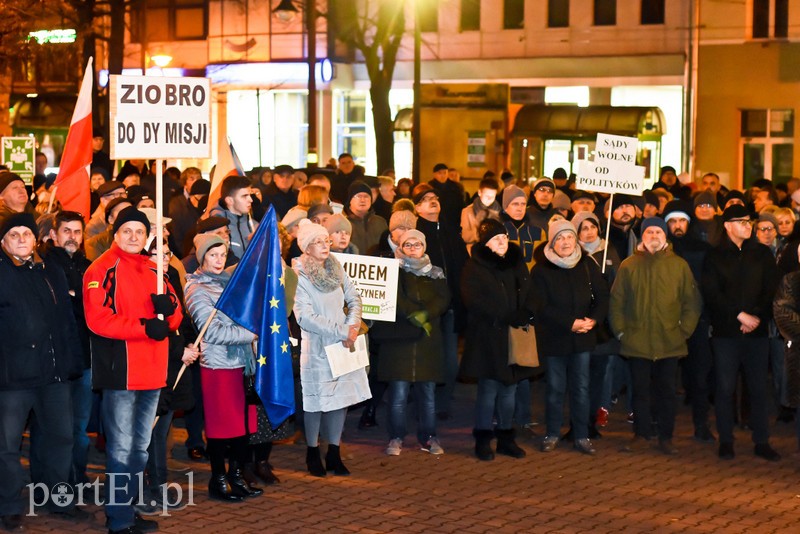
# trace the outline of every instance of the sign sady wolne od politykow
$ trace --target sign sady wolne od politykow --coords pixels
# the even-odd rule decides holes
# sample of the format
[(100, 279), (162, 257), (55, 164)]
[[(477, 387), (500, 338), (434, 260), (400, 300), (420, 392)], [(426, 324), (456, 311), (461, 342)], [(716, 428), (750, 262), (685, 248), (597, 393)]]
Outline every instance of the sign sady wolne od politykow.
[(210, 104), (211, 96), (210, 83), (207, 78), (130, 76), (112, 75), (110, 79), (110, 151), (112, 159), (211, 158), (211, 125)]
[(623, 193), (635, 196), (641, 196), (643, 192), (645, 167), (636, 165), (636, 159), (638, 139), (634, 137), (628, 137), (599, 133), (597, 137), (593, 161), (581, 161), (578, 167), (578, 175), (576, 179), (576, 189), (581, 190), (613, 194), (618, 193)]
[(338, 253), (333, 253), (356, 286), (362, 301), (362, 318), (380, 321), (394, 322), (396, 318), (398, 279), (399, 275), (399, 259), (387, 258)]

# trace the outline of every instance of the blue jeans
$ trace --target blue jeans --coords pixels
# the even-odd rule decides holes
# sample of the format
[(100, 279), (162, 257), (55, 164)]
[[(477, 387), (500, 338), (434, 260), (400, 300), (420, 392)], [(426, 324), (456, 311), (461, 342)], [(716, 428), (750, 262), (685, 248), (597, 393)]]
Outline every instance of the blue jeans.
[(504, 430), (511, 429), (515, 403), (517, 384), (506, 385), (499, 381), (483, 378), (478, 380), (478, 387), (476, 401), (476, 420), (475, 429), (480, 430), (493, 430), (492, 422), (495, 415), (497, 420), (497, 428)]
[(73, 406), (73, 445), (72, 468), (70, 479), (70, 484), (89, 482), (86, 473), (88, 458), (88, 450), (90, 442), (87, 431), (92, 409), (93, 395), (91, 384), (91, 369), (85, 369), (81, 377), (70, 382)]
[(103, 389), (102, 417), (107, 439), (107, 466), (106, 491), (108, 499), (105, 508), (109, 530), (121, 530), (134, 525), (134, 509), (132, 505), (138, 502), (143, 496), (138, 495), (139, 484), (147, 463), (148, 453), (160, 390), (115, 390)]
[(167, 483), (167, 471), (168, 437), (174, 414), (174, 410), (169, 410), (159, 417), (158, 421), (152, 429), (152, 437), (148, 450), (147, 471), (145, 487), (149, 489), (152, 496), (159, 497), (162, 495), (161, 486)]
[[(420, 443), (425, 444), (432, 437), (436, 436), (435, 397), (435, 382), (413, 382), (413, 392), (417, 416), (417, 436)], [(407, 381), (390, 381), (388, 389), (389, 395), (388, 429), (390, 439), (403, 439), (406, 434), (406, 410), (408, 394), (412, 383)]]
[(72, 449), (72, 416), (69, 383), (57, 382), (47, 385), (29, 389), (0, 391), (0, 515), (22, 514), (26, 504), (21, 496), (26, 477), (20, 461), (22, 437), (29, 414), (33, 412), (31, 432), (31, 466), (33, 482), (46, 484), (49, 489), (59, 482), (67, 482), (70, 472)]
[(450, 308), (441, 318), (441, 324), (443, 343), (443, 349), (445, 361), (445, 380), (443, 385), (439, 385), (436, 389), (436, 407), (438, 412), (443, 413), (449, 412), (459, 366), (458, 359), (458, 334), (454, 331), (455, 325), (454, 311)]
[(532, 417), (532, 409), (531, 405), (532, 401), (531, 382), (529, 379), (524, 379), (517, 384), (515, 396), (515, 401), (514, 420), (520, 427), (533, 422)]
[(546, 373), (547, 382), (546, 393), (546, 418), (547, 436), (559, 436), (563, 420), (563, 412), (564, 398), (569, 382), (570, 407), (570, 419), (575, 440), (588, 438), (589, 410), (589, 378), (590, 352), (581, 352), (566, 356), (548, 357)]

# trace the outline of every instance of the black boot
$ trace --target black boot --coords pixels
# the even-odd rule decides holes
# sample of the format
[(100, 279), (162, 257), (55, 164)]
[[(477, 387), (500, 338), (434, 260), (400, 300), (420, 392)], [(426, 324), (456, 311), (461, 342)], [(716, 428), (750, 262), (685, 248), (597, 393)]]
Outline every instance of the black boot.
[(496, 429), (495, 434), (497, 437), (497, 453), (502, 454), (516, 458), (522, 458), (526, 456), (526, 452), (517, 445), (515, 441), (515, 433), (513, 428), (509, 429)]
[(490, 461), (494, 459), (495, 455), (491, 447), (491, 441), (494, 436), (493, 432), (490, 430), (485, 430), (473, 429), (473, 435), (475, 438), (475, 453), (477, 458), (482, 461)]
[(306, 462), (308, 471), (312, 476), (319, 477), (326, 477), (326, 471), (324, 466), (323, 466), (318, 445), (315, 447), (307, 446), (307, 453)]
[(257, 497), (263, 494), (263, 490), (255, 486), (251, 486), (243, 477), (243, 466), (236, 460), (231, 459), (230, 462), (227, 478), (231, 486), (233, 493), (245, 498)]
[(376, 427), (378, 426), (376, 419), (376, 409), (374, 405), (370, 400), (361, 415), (358, 425), (358, 429), (362, 429)]
[(211, 499), (229, 502), (241, 502), (244, 498), (235, 493), (228, 482), (225, 471), (225, 458), (226, 440), (216, 439), (209, 439), (207, 451), (211, 466), (212, 473), (209, 483), (209, 496)]
[(343, 463), (340, 456), (340, 446), (329, 444), (325, 460), (327, 471), (333, 471), (335, 476), (349, 476), (350, 472)]
[(269, 462), (269, 457), (272, 450), (272, 442), (266, 442), (253, 446), (255, 456), (254, 473), (257, 477), (261, 479), (265, 484), (270, 485), (280, 483), (279, 478), (273, 474), (272, 467)]
[(242, 474), (244, 479), (249, 485), (253, 485), (257, 483), (256, 475), (255, 470), (255, 466), (251, 461), (243, 465)]

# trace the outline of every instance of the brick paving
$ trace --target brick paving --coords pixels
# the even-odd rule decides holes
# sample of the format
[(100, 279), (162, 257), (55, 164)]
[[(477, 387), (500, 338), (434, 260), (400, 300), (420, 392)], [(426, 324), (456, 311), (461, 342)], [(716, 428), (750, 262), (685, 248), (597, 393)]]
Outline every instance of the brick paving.
[[(517, 440), (529, 455), (519, 460), (502, 456), (491, 462), (480, 462), (472, 455), (472, 413), (475, 385), (457, 385), (454, 418), (440, 425), (439, 433), (446, 455), (435, 457), (414, 447), (413, 424), (400, 457), (387, 457), (383, 451), (386, 444), (384, 409), (379, 410), (379, 429), (356, 430), (360, 409), (349, 413), (342, 450), (352, 476), (317, 479), (305, 473), (305, 445), (276, 445), (271, 460), (282, 483), (265, 489), (265, 496), (239, 504), (224, 504), (207, 499), (208, 464), (188, 462), (182, 443), (186, 432), (176, 428), (170, 477), (186, 486), (186, 470), (191, 470), (195, 480), (194, 505), (159, 520), (161, 533), (242, 533), (246, 532), (295, 533), (313, 531), (377, 533), (390, 532), (478, 533), (487, 532), (595, 533), (614, 532), (800, 532), (800, 470), (793, 424), (772, 423), (772, 442), (784, 458), (775, 464), (754, 457), (748, 431), (737, 430), (736, 459), (727, 463), (716, 458), (716, 445), (696, 443), (691, 438), (691, 414), (686, 406), (679, 407), (675, 443), (681, 454), (670, 458), (654, 450), (633, 454), (618, 452), (632, 433), (622, 406), (614, 409), (602, 438), (594, 441), (598, 452), (594, 457), (581, 455), (563, 441), (553, 453), (539, 453), (539, 439), (528, 434)], [(91, 520), (75, 524), (46, 515), (26, 519), (27, 532), (103, 532), (103, 511), (90, 505)], [(541, 382), (534, 387), (534, 416), (543, 420)], [(102, 461), (100, 454), (93, 454), (93, 461)]]

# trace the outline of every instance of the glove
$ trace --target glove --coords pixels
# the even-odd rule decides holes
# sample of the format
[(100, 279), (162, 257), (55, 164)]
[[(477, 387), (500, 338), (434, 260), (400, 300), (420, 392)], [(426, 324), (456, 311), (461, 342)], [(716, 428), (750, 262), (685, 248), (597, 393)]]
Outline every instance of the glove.
[(169, 335), (170, 331), (168, 323), (164, 320), (156, 318), (150, 319), (141, 319), (142, 324), (145, 326), (145, 333), (150, 338), (157, 341), (162, 341)]
[(528, 325), (530, 321), (530, 312), (524, 310), (516, 310), (507, 315), (507, 321), (510, 326), (518, 328)]
[(420, 326), (425, 330), (427, 336), (430, 337), (432, 332), (432, 326), (430, 322), (426, 322)]
[(176, 307), (169, 294), (151, 294), (151, 298), (154, 306), (155, 312), (157, 314), (163, 315), (165, 317), (171, 316), (175, 311)]
[(428, 314), (426, 310), (416, 311), (411, 313), (407, 317), (410, 322), (416, 326), (421, 327), (428, 321)]

